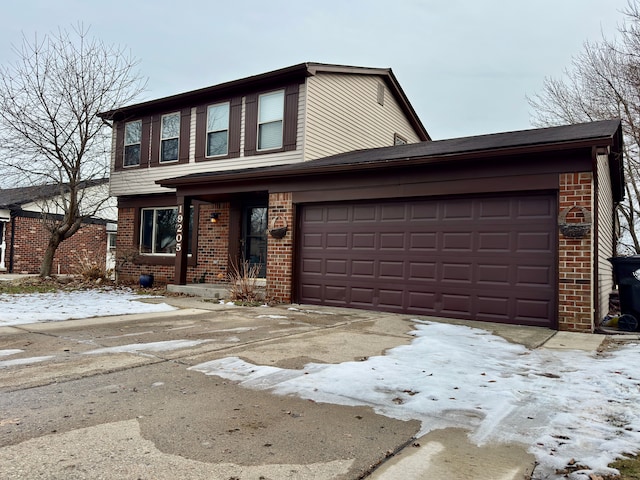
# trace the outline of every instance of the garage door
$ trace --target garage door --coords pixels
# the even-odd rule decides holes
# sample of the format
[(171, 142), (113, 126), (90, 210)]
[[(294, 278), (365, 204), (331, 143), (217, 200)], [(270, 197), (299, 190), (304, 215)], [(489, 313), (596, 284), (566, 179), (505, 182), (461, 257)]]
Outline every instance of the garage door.
[(297, 271), (297, 296), (300, 303), (360, 308), (394, 312), (529, 325), (553, 326), (556, 312), (556, 201), (554, 195), (523, 195), (503, 197), (481, 197), (359, 203), (312, 204), (302, 206)]

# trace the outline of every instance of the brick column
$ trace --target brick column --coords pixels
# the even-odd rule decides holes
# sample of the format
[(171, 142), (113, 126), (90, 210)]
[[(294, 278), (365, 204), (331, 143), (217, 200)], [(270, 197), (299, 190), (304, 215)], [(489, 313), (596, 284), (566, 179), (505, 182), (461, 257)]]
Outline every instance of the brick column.
[[(558, 250), (559, 264), (559, 330), (593, 332), (593, 274), (592, 270), (593, 256), (593, 227), (584, 238), (572, 238), (559, 231), (559, 246)], [(566, 223), (571, 224), (584, 223), (588, 221), (584, 216), (583, 208), (590, 212), (592, 208), (592, 174), (589, 172), (560, 174), (559, 209), (559, 214), (566, 212)]]
[(288, 230), (284, 238), (276, 238), (268, 233), (267, 252), (267, 279), (266, 292), (268, 300), (286, 303), (291, 303), (293, 272), (293, 206), (291, 193), (275, 193), (269, 195), (269, 214), (268, 229), (277, 228), (288, 226)]

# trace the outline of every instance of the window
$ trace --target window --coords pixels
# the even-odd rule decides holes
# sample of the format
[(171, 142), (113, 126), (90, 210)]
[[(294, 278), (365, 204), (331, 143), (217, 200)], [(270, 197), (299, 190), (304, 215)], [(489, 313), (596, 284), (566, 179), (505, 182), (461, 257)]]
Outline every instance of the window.
[(179, 136), (180, 128), (180, 114), (177, 113), (162, 116), (161, 125), (161, 137), (160, 158), (160, 162), (170, 162), (178, 160)]
[(261, 95), (259, 98), (258, 129), (258, 150), (263, 150), (281, 148), (283, 144), (283, 128), (284, 106), (284, 90)]
[(125, 125), (124, 154), (124, 167), (140, 165), (141, 149), (142, 125), (142, 120), (128, 122)]
[(206, 156), (209, 157), (224, 155), (228, 154), (229, 121), (230, 103), (221, 103), (223, 104), (212, 105), (208, 107), (207, 112), (206, 150)]
[[(154, 208), (142, 209), (141, 216), (140, 241), (140, 253), (145, 254), (164, 254), (168, 255), (176, 253), (176, 241), (178, 210), (178, 207), (162, 207), (160, 208)], [(191, 234), (193, 227), (193, 222), (194, 210), (192, 206), (190, 210), (189, 227), (189, 233), (187, 243), (189, 247), (188, 253), (191, 253)]]

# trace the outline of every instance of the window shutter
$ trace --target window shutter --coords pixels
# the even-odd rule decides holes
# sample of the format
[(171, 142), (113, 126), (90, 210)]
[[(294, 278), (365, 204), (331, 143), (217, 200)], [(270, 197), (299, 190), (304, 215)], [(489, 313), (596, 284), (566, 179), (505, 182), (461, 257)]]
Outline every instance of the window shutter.
[(201, 105), (196, 108), (196, 142), (195, 161), (197, 162), (205, 160), (206, 137), (206, 105)]
[(257, 131), (258, 98), (257, 94), (246, 95), (245, 116), (245, 156), (256, 155)]
[(241, 131), (242, 97), (236, 97), (231, 100), (230, 108), (229, 127), (229, 149), (228, 153), (229, 157), (235, 158), (240, 156)]
[(191, 108), (184, 108), (181, 112), (180, 130), (179, 145), (179, 155), (178, 159), (179, 163), (189, 163), (190, 137), (190, 128), (191, 112)]
[(287, 86), (285, 93), (285, 102), (284, 125), (284, 131), (283, 146), (285, 151), (295, 150), (296, 148), (298, 121), (298, 108), (299, 88), (299, 84)]
[(125, 121), (117, 122), (115, 130), (116, 130), (115, 149), (115, 159), (114, 170), (119, 171), (124, 169), (124, 129)]

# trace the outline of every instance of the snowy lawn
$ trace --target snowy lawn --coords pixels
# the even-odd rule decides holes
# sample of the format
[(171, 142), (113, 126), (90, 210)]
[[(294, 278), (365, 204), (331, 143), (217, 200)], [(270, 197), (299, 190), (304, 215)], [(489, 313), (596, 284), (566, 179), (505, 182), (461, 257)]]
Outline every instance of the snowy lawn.
[[(378, 413), (400, 419), (419, 419), (422, 423), (422, 434), (445, 427), (468, 428), (470, 439), (479, 445), (491, 442), (516, 442), (527, 446), (540, 464), (536, 470), (537, 478), (589, 478), (589, 472), (615, 473), (606, 466), (624, 453), (637, 453), (640, 446), (640, 344), (629, 345), (611, 353), (599, 354), (576, 351), (530, 350), (478, 329), (461, 326), (417, 321), (413, 344), (392, 349), (383, 356), (369, 358), (365, 361), (336, 364), (308, 364), (303, 371), (253, 365), (234, 357), (203, 363), (190, 369), (236, 381), (248, 388), (267, 390), (283, 395), (292, 395), (327, 403), (371, 406)], [(556, 469), (562, 469), (572, 462), (590, 469), (572, 473), (569, 477), (555, 475)]]
[(50, 321), (59, 321), (63, 320), (127, 314), (160, 312), (174, 310), (175, 308), (166, 304), (153, 304), (136, 301), (146, 297), (137, 294), (131, 289), (108, 289), (98, 289), (27, 294), (0, 294), (0, 326), (9, 326)]

